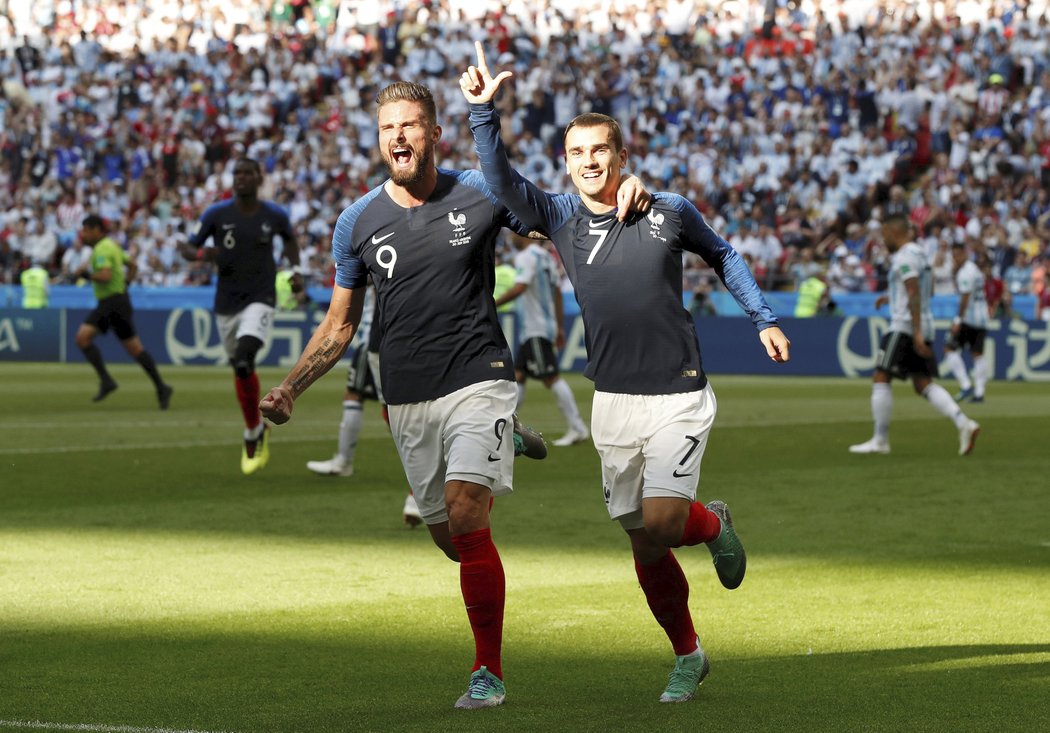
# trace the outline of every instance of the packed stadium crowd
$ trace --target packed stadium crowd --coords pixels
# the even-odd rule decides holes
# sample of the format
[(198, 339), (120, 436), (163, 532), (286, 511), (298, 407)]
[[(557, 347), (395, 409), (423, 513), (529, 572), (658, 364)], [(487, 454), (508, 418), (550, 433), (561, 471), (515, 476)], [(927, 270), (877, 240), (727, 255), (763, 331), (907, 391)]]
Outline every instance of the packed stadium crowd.
[[(0, 282), (13, 282), (34, 261), (48, 267), (55, 282), (74, 282), (87, 254), (77, 232), (85, 214), (98, 213), (137, 262), (140, 284), (197, 285), (212, 281), (207, 263), (182, 261), (178, 251), (205, 207), (231, 194), (233, 161), (244, 154), (262, 161), (266, 175), (261, 195), (287, 208), (303, 251), (302, 264), (312, 284), (332, 283), (331, 235), (338, 213), (387, 176), (375, 139), (375, 95), (384, 85), (401, 78), (426, 83), (436, 96), (443, 133), (439, 165), (476, 166), (466, 106), (454, 79), (471, 61), (475, 39), (491, 47), (493, 67), (516, 73), (497, 102), (518, 168), (547, 190), (567, 190), (560, 133), (576, 113), (605, 112), (622, 122), (631, 154), (629, 166), (652, 190), (674, 190), (694, 201), (715, 229), (741, 252), (764, 289), (792, 290), (813, 274), (825, 278), (832, 294), (882, 290), (889, 256), (877, 232), (885, 215), (906, 212), (933, 261), (937, 294), (953, 291), (951, 244), (962, 242), (1003, 295), (1044, 292), (1050, 256), (1050, 26), (1043, 0), (860, 3), (849, 0), (770, 3), (733, 0), (545, 0), (294, 0), (259, 3), (246, 0), (53, 0), (19, 3), (0, 1)], [(702, 292), (717, 281), (699, 258), (686, 269), (686, 288)]]

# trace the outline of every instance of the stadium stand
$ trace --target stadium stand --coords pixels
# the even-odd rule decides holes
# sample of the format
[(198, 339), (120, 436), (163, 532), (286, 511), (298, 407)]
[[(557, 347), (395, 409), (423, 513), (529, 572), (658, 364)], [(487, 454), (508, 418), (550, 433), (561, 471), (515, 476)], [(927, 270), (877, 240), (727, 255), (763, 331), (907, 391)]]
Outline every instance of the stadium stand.
[[(470, 168), (474, 159), (462, 96), (451, 78), (470, 61), (475, 38), (487, 42), (496, 66), (516, 72), (515, 84), (498, 102), (520, 167), (549, 191), (569, 186), (560, 161), (560, 133), (569, 118), (585, 110), (609, 113), (624, 123), (635, 171), (653, 188), (685, 192), (745, 257), (764, 289), (790, 291), (812, 271), (826, 272), (832, 297), (883, 288), (888, 257), (874, 225), (884, 213), (907, 211), (935, 262), (941, 287), (950, 288), (950, 244), (962, 241), (1012, 295), (1037, 295), (1045, 288), (1050, 224), (1050, 31), (1045, 1), (960, 0), (938, 3), (795, 0), (786, 3), (736, 2), (612, 0), (605, 2), (299, 0), (259, 3), (249, 0), (43, 0), (25, 3), (0, 2), (0, 283), (15, 283), (34, 260), (45, 261), (56, 282), (67, 282), (79, 251), (73, 240), (83, 211), (102, 211), (138, 263), (140, 285), (191, 286), (210, 283), (211, 272), (177, 257), (177, 243), (207, 205), (229, 194), (233, 158), (243, 152), (266, 162), (263, 196), (287, 207), (304, 249), (304, 263), (315, 286), (331, 283), (330, 235), (338, 212), (386, 176), (374, 143), (374, 94), (400, 76), (430, 84), (443, 114), (442, 164)], [(714, 289), (716, 280), (699, 260), (687, 267), (685, 292)]]

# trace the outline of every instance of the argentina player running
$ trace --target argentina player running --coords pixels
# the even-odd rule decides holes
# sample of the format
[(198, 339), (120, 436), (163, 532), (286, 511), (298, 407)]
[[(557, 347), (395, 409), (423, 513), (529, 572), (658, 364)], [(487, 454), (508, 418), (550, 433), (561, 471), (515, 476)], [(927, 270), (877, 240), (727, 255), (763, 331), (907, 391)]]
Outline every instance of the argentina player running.
[(737, 588), (746, 569), (745, 555), (724, 502), (699, 503), (695, 499), (701, 463), (716, 410), (716, 399), (703, 371), (695, 325), (682, 303), (682, 252), (697, 252), (711, 265), (751, 319), (769, 356), (780, 363), (789, 359), (789, 344), (742, 258), (708, 226), (694, 206), (679, 195), (656, 193), (649, 214), (618, 221), (614, 194), (628, 157), (618, 123), (605, 115), (587, 114), (572, 120), (565, 133), (566, 165), (579, 194), (553, 195), (541, 191), (511, 168), (500, 137), (500, 120), (491, 101), (501, 83), (512, 75), (505, 71), (493, 79), (486, 66), (481, 45), (477, 43), (478, 63), (462, 75), (460, 85), (470, 107), (470, 122), (487, 184), (519, 218), (537, 214), (558, 250), (577, 295), (585, 325), (588, 362), (585, 373), (595, 384), (591, 431), (601, 460), (604, 495), (610, 517), (619, 521), (630, 537), (638, 579), (653, 613), (671, 641), (677, 660), (660, 702), (682, 702), (693, 698), (709, 667), (688, 608), (688, 583), (670, 548), (706, 543), (714, 559), (716, 571), (725, 588)]
[[(272, 335), (276, 297), (276, 263), (274, 259), (274, 236), (281, 237), (284, 257), (295, 272), (292, 281), (293, 293), (303, 289), (298, 246), (288, 214), (279, 205), (258, 199), (258, 191), (262, 181), (262, 171), (258, 161), (244, 156), (235, 162), (233, 170), (233, 198), (211, 206), (203, 213), (182, 252), (188, 260), (208, 255), (216, 264), (218, 276), (214, 305), (216, 320), (225, 350), (235, 374), (235, 389), (245, 425), (241, 462), (242, 473), (249, 475), (264, 467), (269, 459), (269, 427), (263, 422), (259, 407), (260, 388), (255, 366), (256, 355), (268, 345)], [(207, 250), (201, 249), (208, 240), (213, 239), (214, 247)]]
[(933, 278), (929, 261), (922, 246), (914, 241), (914, 225), (904, 215), (888, 216), (881, 224), (882, 241), (891, 255), (888, 277), (889, 292), (876, 298), (876, 309), (889, 302), (890, 309), (890, 329), (882, 336), (874, 370), (870, 403), (873, 422), (873, 435), (868, 441), (850, 446), (849, 451), (855, 454), (890, 454), (889, 431), (893, 406), (892, 383), (893, 378), (911, 380), (915, 393), (925, 398), (935, 410), (952, 421), (958, 431), (960, 456), (970, 455), (981, 427), (966, 415), (943, 387), (932, 380), (939, 374), (932, 346), (934, 331), (931, 304)]
[(436, 544), (460, 566), (460, 586), (475, 641), (476, 656), (467, 692), (456, 701), (457, 708), (483, 708), (501, 704), (505, 697), (501, 660), (505, 591), (504, 569), (489, 530), (490, 497), (511, 492), (515, 447), (513, 362), (493, 304), (495, 241), (503, 226), (524, 233), (536, 228), (532, 220), (517, 221), (486, 189), (480, 172), (437, 169), (433, 155), (441, 135), (433, 97), (424, 85), (397, 81), (380, 92), (378, 99), (379, 147), (391, 177), (340, 214), (332, 242), (338, 271), (329, 309), (294, 368), (262, 401), (263, 414), (278, 424), (288, 421), (296, 398), (341, 359), (359, 324), (368, 277), (375, 285), (383, 337), (380, 346), (381, 384), (389, 407), (390, 425), (417, 506)]

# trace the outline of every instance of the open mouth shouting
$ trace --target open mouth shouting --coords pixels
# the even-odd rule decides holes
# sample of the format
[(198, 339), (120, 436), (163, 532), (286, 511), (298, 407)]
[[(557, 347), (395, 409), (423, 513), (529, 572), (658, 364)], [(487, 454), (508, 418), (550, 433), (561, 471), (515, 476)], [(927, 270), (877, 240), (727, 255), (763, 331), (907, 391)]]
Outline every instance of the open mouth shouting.
[(411, 147), (404, 145), (399, 145), (392, 148), (390, 154), (393, 167), (400, 170), (409, 170), (412, 168), (415, 156)]
[(388, 162), (391, 178), (395, 184), (407, 186), (415, 184), (424, 179), (428, 167), (430, 163), (430, 150), (425, 147), (421, 150), (417, 150), (411, 146), (403, 143), (390, 146)]

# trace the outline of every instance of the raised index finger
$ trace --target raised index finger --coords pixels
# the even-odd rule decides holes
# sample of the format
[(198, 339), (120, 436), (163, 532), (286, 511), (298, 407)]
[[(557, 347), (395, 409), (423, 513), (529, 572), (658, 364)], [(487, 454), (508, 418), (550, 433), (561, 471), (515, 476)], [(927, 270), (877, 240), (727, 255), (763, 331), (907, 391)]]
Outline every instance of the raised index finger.
[(477, 65), (482, 74), (486, 76), (491, 76), (486, 62), (485, 55), (482, 43), (479, 41), (475, 41), (475, 47), (477, 58)]

